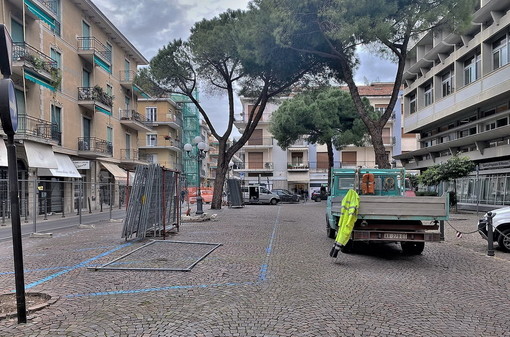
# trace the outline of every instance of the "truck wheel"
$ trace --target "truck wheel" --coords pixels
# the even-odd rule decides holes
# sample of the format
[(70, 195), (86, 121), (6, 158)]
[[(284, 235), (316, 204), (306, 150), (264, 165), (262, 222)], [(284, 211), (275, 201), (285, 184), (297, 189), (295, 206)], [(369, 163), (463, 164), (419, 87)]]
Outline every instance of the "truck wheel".
[(273, 198), (273, 199), (270, 200), (270, 204), (272, 205), (276, 205), (278, 201), (277, 200)]
[(401, 247), (404, 254), (409, 255), (418, 255), (422, 253), (426, 244), (423, 242), (401, 242)]
[(509, 228), (505, 230), (503, 230), (500, 234), (498, 238), (498, 244), (501, 249), (505, 251), (510, 252), (510, 228)]
[(330, 227), (329, 223), (327, 215), (326, 214), (326, 218), (327, 234), (328, 238), (332, 238), (332, 239), (336, 238), (336, 230)]

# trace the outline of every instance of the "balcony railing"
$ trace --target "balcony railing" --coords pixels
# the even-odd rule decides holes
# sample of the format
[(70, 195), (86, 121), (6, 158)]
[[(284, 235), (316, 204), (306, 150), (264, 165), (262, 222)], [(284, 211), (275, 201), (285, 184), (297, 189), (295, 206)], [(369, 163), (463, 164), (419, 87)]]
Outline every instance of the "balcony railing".
[(309, 169), (308, 163), (288, 163), (287, 165), (287, 169), (292, 170), (305, 170)]
[(133, 82), (136, 76), (136, 71), (132, 70), (120, 70), (119, 72), (119, 76), (120, 82)]
[(49, 122), (41, 119), (36, 118), (26, 115), (18, 115), (18, 127), (17, 134), (22, 135), (29, 136), (46, 140), (51, 140), (56, 142), (61, 146), (61, 132), (59, 128), (58, 124)]
[(93, 87), (78, 87), (78, 101), (96, 101), (101, 103), (109, 107), (113, 107), (113, 96), (107, 93), (99, 86)]
[(120, 119), (123, 120), (129, 120), (136, 121), (142, 123), (146, 122), (144, 120), (144, 119), (141, 114), (140, 114), (134, 110), (120, 110)]
[(94, 37), (78, 37), (78, 51), (87, 51), (91, 50), (95, 53), (99, 55), (110, 63), (111, 63), (111, 58), (112, 54), (111, 50), (98, 40)]
[(55, 70), (57, 69), (57, 62), (47, 55), (38, 50), (27, 43), (21, 42), (14, 42), (12, 49), (12, 58), (13, 62), (24, 62), (25, 66), (32, 68), (37, 71), (44, 71), (51, 74)]
[(39, 3), (44, 6), (44, 7), (50, 11), (55, 15), (59, 14), (58, 13), (58, 2), (55, 0), (34, 0), (38, 3)]
[(260, 137), (256, 138), (251, 138), (246, 142), (245, 147), (246, 145), (251, 146), (269, 146), (273, 145), (273, 138), (269, 137)]
[(139, 151), (135, 149), (121, 149), (120, 152), (120, 159), (123, 161), (138, 161), (139, 159)]
[(234, 170), (273, 170), (273, 162), (244, 162), (240, 163), (235, 163), (233, 167)]
[(78, 151), (82, 151), (98, 153), (110, 155), (114, 154), (113, 153), (113, 146), (111, 142), (99, 138), (93, 137), (78, 137)]

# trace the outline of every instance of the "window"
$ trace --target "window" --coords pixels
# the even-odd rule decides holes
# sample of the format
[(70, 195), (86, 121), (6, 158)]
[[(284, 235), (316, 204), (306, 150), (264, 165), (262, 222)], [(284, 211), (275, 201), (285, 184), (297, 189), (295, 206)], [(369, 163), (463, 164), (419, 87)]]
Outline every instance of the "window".
[(106, 93), (111, 96), (113, 96), (113, 87), (111, 85), (107, 84), (106, 89)]
[(481, 62), (481, 58), (480, 54), (477, 54), (464, 61), (464, 85), (467, 85), (479, 79), (480, 79), (481, 65), (480, 67)]
[(410, 112), (410, 114), (412, 114), (416, 112), (416, 107), (417, 109), (416, 102), (416, 96), (417, 95), (413, 94), (409, 96)]
[(61, 129), (62, 131), (61, 122), (62, 111), (61, 107), (57, 106), (56, 106), (52, 104), (51, 107), (51, 139), (54, 140), (58, 141), (59, 146), (61, 143)]
[(431, 83), (430, 83), (424, 86), (424, 106), (427, 106), (433, 103), (433, 88)]
[(150, 146), (157, 146), (157, 134), (148, 134), (147, 137), (147, 145)]
[[(55, 49), (51, 48), (50, 51), (50, 57), (54, 60), (56, 64), (56, 67), (60, 73), (61, 71), (61, 54), (57, 51)], [(60, 81), (54, 83), (55, 87), (57, 90), (61, 90), (61, 85)]]
[(453, 93), (454, 88), (453, 87), (453, 73), (451, 70), (443, 75), (441, 79), (442, 81), (442, 92), (441, 90), (442, 97), (444, 97), (449, 95), (452, 93)]
[(492, 51), (493, 57), (493, 69), (497, 69), (502, 66), (507, 64), (509, 62), (509, 58), (508, 41), (507, 35), (505, 35), (493, 43), (492, 47), (493, 53)]
[(108, 42), (106, 42), (106, 46), (105, 55), (109, 62), (112, 63), (113, 58), (112, 56), (113, 50), (113, 46)]
[(147, 107), (146, 110), (146, 117), (147, 121), (152, 122), (156, 122), (157, 120), (157, 108), (155, 107)]
[(111, 127), (107, 127), (106, 133), (108, 153), (113, 153), (113, 128)]
[(128, 81), (132, 81), (130, 70), (130, 63), (126, 58), (124, 61), (124, 75), (122, 79), (121, 77), (121, 80)]
[(54, 28), (52, 25), (51, 30), (58, 36), (60, 36), (61, 32), (61, 27), (60, 22), (62, 21), (61, 18), (61, 7), (60, 0), (52, 0), (54, 1), (44, 2), (47, 3), (51, 8), (51, 9), (56, 15), (57, 20), (54, 22), (55, 24)]

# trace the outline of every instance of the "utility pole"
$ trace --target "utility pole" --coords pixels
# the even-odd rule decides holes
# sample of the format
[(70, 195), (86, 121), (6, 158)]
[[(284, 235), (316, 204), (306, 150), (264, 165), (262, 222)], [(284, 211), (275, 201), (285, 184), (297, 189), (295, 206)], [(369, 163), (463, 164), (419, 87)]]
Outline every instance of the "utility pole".
[(9, 33), (3, 24), (0, 24), (0, 69), (4, 78), (0, 80), (0, 116), (2, 127), (8, 138), (7, 144), (9, 191), (11, 203), (11, 213), (13, 246), (15, 277), (18, 323), (27, 323), (23, 262), (21, 231), (20, 213), (18, 189), (18, 174), (16, 152), (14, 137), (18, 127), (17, 106), (14, 85), (10, 77), (12, 73), (11, 69), (12, 61), (12, 41)]

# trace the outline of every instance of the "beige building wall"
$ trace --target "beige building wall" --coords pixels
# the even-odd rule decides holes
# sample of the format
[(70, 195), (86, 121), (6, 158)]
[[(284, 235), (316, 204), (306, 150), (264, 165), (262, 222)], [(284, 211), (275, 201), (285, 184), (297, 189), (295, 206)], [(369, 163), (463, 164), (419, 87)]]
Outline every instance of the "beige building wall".
[[(144, 135), (141, 131), (150, 130), (137, 115), (137, 99), (140, 92), (132, 82), (138, 66), (149, 63), (144, 57), (100, 11), (91, 0), (60, 0), (57, 12), (52, 11), (47, 5), (53, 2), (31, 1), (48, 20), (54, 22), (57, 29), (46, 23), (39, 14), (33, 14), (21, 0), (0, 0), (0, 20), (22, 43), (14, 47), (13, 77), (20, 103), (19, 128), (16, 138), (22, 146), (18, 147), (18, 156), (25, 169), (21, 174), (24, 178), (51, 179), (61, 181), (72, 181), (80, 178), (63, 175), (41, 176), (41, 169), (56, 169), (48, 167), (33, 167), (27, 155), (27, 146), (38, 144), (54, 153), (67, 155), (73, 162), (88, 163), (77, 168), (86, 186), (85, 194), (97, 200), (98, 184), (106, 180), (117, 184), (113, 203), (121, 202), (126, 173), (122, 169), (133, 169), (135, 165), (146, 163), (137, 157), (139, 137)], [(112, 104), (104, 104), (90, 94), (84, 98), (78, 88), (83, 87), (84, 70), (90, 73), (90, 87), (98, 86), (113, 96)], [(90, 25), (90, 42), (84, 46), (81, 40), (83, 23)], [(60, 68), (61, 84), (55, 87), (52, 82), (59, 76), (51, 76), (50, 68)], [(84, 133), (84, 119), (90, 121), (90, 137)], [(112, 164), (120, 170), (111, 172), (101, 162)], [(103, 53), (109, 44), (112, 57), (109, 61)], [(64, 197), (71, 200), (76, 192), (69, 189)], [(60, 117), (58, 122), (52, 114), (52, 110), (60, 110)], [(58, 67), (50, 66), (52, 56), (55, 60), (60, 59)], [(64, 206), (68, 213), (74, 207), (71, 201)], [(23, 34), (15, 34), (17, 26), (23, 26)], [(126, 61), (129, 61), (129, 72), (125, 71)], [(35, 65), (42, 62), (46, 63), (43, 68)], [(127, 108), (126, 103), (127, 97), (131, 102)], [(100, 59), (102, 65), (93, 59)], [(110, 70), (105, 70), (103, 66), (108, 66)]]
[[(144, 118), (152, 128), (152, 130), (144, 133), (140, 138), (140, 151), (143, 157), (152, 162), (157, 163), (167, 168), (182, 171), (182, 114), (180, 109), (176, 103), (168, 98), (143, 98), (138, 100), (138, 107)], [(154, 110), (156, 118), (154, 119)]]

